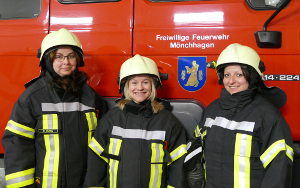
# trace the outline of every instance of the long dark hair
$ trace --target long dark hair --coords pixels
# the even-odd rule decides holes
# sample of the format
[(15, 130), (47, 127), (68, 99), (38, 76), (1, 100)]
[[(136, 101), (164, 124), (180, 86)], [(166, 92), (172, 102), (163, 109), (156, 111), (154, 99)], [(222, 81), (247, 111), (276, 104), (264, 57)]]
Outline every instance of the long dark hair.
[(62, 77), (57, 74), (54, 70), (53, 67), (53, 63), (56, 53), (57, 49), (48, 53), (46, 59), (46, 70), (43, 70), (42, 74), (45, 74), (46, 71), (50, 73), (53, 79), (51, 84), (55, 84), (60, 87), (67, 91), (75, 93), (79, 92), (80, 88), (81, 88), (83, 83), (88, 79), (88, 75), (85, 72), (81, 71), (78, 70), (78, 62), (82, 61), (76, 50), (73, 49), (75, 56), (77, 64), (76, 70), (71, 74), (67, 76)]
[[(251, 66), (245, 64), (237, 63), (230, 63), (226, 64), (218, 70), (219, 84), (222, 85), (223, 85), (224, 73), (224, 68), (230, 65), (238, 65), (240, 66), (242, 71), (245, 78), (249, 84), (249, 89), (253, 88), (254, 87), (260, 87), (261, 83), (263, 82), (262, 78), (255, 69)], [(265, 67), (263, 62), (261, 61), (260, 60), (259, 67), (260, 71), (263, 72), (265, 71)]]

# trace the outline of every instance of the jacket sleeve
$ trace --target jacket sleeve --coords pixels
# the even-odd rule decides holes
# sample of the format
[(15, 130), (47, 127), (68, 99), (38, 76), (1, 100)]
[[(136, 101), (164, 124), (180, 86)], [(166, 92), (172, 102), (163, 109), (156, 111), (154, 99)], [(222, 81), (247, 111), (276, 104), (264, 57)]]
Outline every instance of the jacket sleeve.
[(103, 157), (103, 153), (108, 141), (107, 134), (109, 126), (105, 116), (98, 122), (98, 124), (94, 136), (91, 141), (89, 145), (88, 158), (88, 164), (87, 173), (85, 179), (84, 187), (86, 188), (93, 187), (100, 187), (102, 188), (107, 187), (107, 164), (108, 160), (104, 155)]
[(4, 149), (5, 153), (4, 157), (5, 169), (5, 176), (7, 187), (8, 188), (23, 187), (34, 184), (35, 162), (35, 148), (34, 144), (35, 134), (35, 127), (36, 121), (32, 115), (30, 105), (24, 101), (20, 98), (14, 106), (10, 119), (7, 124), (5, 130), (4, 134), (2, 138), (2, 142)]
[(280, 188), (284, 187), (287, 188), (291, 187), (292, 177), (293, 150), (292, 145), (292, 139), (289, 127), (285, 120), (280, 116), (282, 115), (278, 115), (274, 123), (273, 121), (273, 126), (269, 126), (266, 131), (264, 135), (262, 135), (263, 139), (263, 144), (262, 148), (264, 148), (263, 152), (260, 157), (260, 159), (266, 171), (262, 184), (262, 188), (272, 187), (276, 187)]
[(178, 122), (175, 128), (172, 129), (172, 133), (170, 138), (168, 150), (170, 154), (171, 160), (172, 161), (168, 163), (168, 173), (167, 182), (168, 186), (173, 187), (179, 188), (183, 187), (184, 177), (183, 165), (184, 161), (187, 151), (186, 146), (187, 140), (187, 136), (185, 130), (182, 125)]
[(108, 110), (108, 105), (106, 100), (105, 100), (100, 96), (96, 93), (96, 98), (95, 102), (96, 100), (95, 104), (96, 102), (95, 106), (97, 113), (98, 111), (97, 115), (100, 119)]
[(184, 165), (185, 176), (186, 186), (190, 188), (203, 188), (205, 185), (205, 178), (204, 163), (203, 146), (203, 142), (202, 140), (204, 136), (204, 130), (198, 127), (200, 126), (196, 126), (196, 128), (194, 132), (194, 136), (189, 142), (187, 145), (187, 150), (188, 152), (185, 158)]

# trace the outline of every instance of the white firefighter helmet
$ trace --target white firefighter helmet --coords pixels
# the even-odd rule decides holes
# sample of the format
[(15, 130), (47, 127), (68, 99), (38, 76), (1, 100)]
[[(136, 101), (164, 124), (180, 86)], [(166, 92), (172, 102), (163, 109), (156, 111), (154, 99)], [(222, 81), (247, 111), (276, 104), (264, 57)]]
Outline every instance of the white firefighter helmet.
[(238, 63), (248, 65), (254, 68), (261, 77), (262, 75), (262, 73), (259, 68), (260, 58), (256, 51), (253, 49), (247, 46), (242, 45), (237, 43), (233, 43), (233, 44), (228, 45), (221, 53), (218, 58), (216, 68), (217, 71), (219, 71), (219, 69), (223, 67), (223, 65), (230, 63)]
[(157, 82), (157, 86), (161, 86), (162, 85), (161, 82), (160, 77), (156, 63), (151, 59), (137, 54), (134, 57), (130, 58), (123, 63), (120, 69), (119, 82), (119, 89), (121, 90), (123, 86), (122, 86), (125, 82), (126, 80), (129, 76), (145, 74), (148, 75), (155, 77)]
[(83, 58), (83, 52), (81, 43), (77, 36), (75, 34), (64, 28), (63, 28), (46, 35), (41, 44), (40, 59), (40, 65), (42, 65), (44, 60), (43, 58), (44, 55), (60, 46), (69, 46), (73, 48), (77, 52), (81, 59), (81, 62), (79, 62), (78, 66), (82, 66), (84, 65)]

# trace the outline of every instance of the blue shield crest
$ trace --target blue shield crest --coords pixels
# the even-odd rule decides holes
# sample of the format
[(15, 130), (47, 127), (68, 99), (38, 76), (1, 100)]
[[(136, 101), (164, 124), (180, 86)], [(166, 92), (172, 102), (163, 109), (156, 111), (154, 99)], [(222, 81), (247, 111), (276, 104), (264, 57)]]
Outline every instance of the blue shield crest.
[(206, 57), (178, 57), (178, 80), (180, 84), (185, 90), (192, 91), (196, 91), (202, 88), (206, 80)]

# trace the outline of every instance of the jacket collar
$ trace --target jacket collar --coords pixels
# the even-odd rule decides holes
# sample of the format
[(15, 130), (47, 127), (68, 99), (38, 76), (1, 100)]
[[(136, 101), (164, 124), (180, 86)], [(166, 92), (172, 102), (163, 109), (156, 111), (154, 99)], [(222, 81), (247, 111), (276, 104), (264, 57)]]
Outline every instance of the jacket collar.
[(219, 103), (224, 114), (221, 114), (227, 117), (231, 117), (236, 113), (240, 111), (247, 105), (252, 101), (257, 92), (257, 88), (247, 89), (247, 90), (232, 94), (232, 95), (225, 89), (223, 88), (221, 93), (221, 97), (220, 98)]
[(151, 101), (147, 100), (143, 102), (138, 104), (133, 101), (128, 102), (125, 106), (124, 109), (125, 112), (134, 113), (132, 114), (141, 115), (144, 117), (151, 117), (153, 114), (151, 103)]

